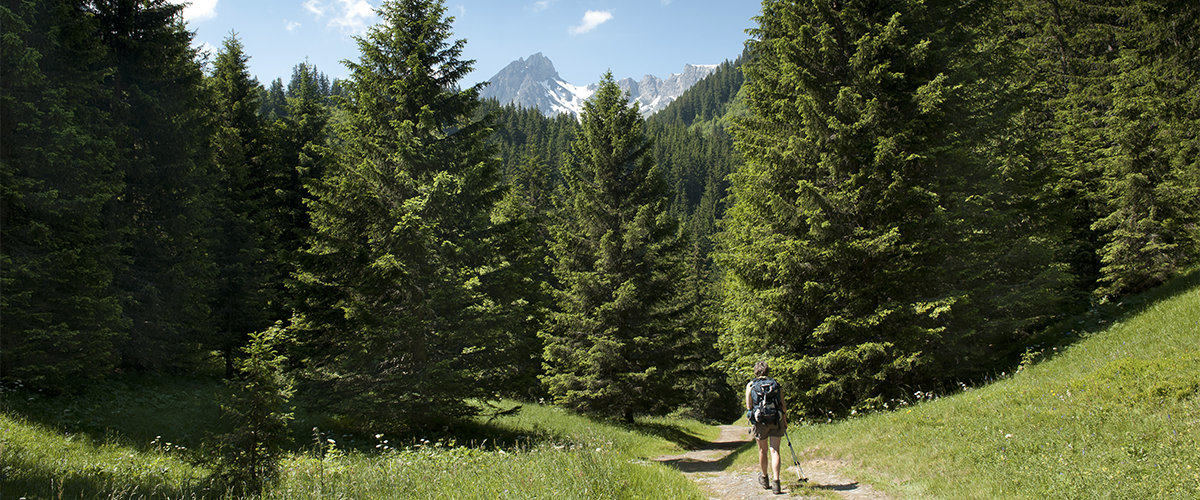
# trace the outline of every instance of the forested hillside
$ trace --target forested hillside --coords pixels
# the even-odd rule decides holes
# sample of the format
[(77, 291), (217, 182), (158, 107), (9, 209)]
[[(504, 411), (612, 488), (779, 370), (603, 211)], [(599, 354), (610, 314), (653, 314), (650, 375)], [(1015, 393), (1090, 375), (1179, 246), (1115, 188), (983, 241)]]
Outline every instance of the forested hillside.
[(795, 405), (813, 414), (838, 415), (880, 407), (901, 394), (983, 376), (1023, 350), (1028, 336), (1067, 311), (1158, 285), (1197, 257), (1200, 105), (1200, 5), (1193, 2), (1117, 2), (1089, 0), (1063, 4), (1051, 2), (766, 2), (749, 46), (745, 95), (751, 116), (736, 125), (733, 135), (745, 162), (732, 177), (732, 204), (726, 213), (717, 263), (725, 271), (721, 347), (732, 367), (768, 358), (794, 388)]
[(352, 428), (372, 432), (427, 430), (499, 397), (550, 401), (586, 414), (625, 418), (674, 412), (727, 420), (739, 411), (738, 389), (756, 360), (769, 360), (796, 412), (836, 416), (878, 408), (899, 394), (940, 389), (1010, 367), (1036, 332), (1072, 311), (1156, 286), (1200, 258), (1200, 3), (1175, 0), (1044, 2), (765, 2), (745, 51), (660, 112), (644, 120), (607, 76), (579, 120), (485, 102), (464, 78), (471, 68), (441, 0), (388, 1), (378, 10), (381, 22), (361, 37), (348, 79), (333, 81), (307, 63), (265, 85), (250, 77), (242, 45), (233, 33), (209, 60), (197, 52), (177, 6), (164, 0), (44, 1), (1, 4), (0, 170), (2, 247), (0, 382), (68, 393), (131, 372), (187, 375), (218, 370), (278, 413), (297, 403)]

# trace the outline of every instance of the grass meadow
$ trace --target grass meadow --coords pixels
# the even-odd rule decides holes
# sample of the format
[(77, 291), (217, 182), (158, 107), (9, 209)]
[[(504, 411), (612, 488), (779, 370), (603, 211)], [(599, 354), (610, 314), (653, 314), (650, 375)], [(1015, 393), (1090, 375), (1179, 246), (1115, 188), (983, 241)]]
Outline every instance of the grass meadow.
[[(1047, 331), (1042, 345), (1032, 348), (1014, 373), (999, 373), (993, 383), (947, 395), (914, 394), (913, 400), (892, 402), (893, 411), (859, 417), (832, 425), (804, 425), (793, 429), (792, 440), (802, 458), (834, 457), (850, 461), (845, 475), (874, 485), (898, 498), (984, 499), (1200, 499), (1200, 273), (1194, 272), (1164, 287), (1120, 302), (1104, 305)], [(737, 463), (752, 463), (757, 459), (746, 453)]]
[[(698, 488), (675, 470), (647, 459), (693, 447), (715, 438), (718, 429), (694, 421), (669, 419), (641, 419), (634, 425), (586, 418), (549, 405), (524, 404), (519, 412), (490, 420), (482, 418), (457, 430), (477, 438), (465, 443), (451, 439), (391, 438), (385, 435), (357, 436), (314, 429), (310, 436), (297, 436), (296, 448), (281, 464), (281, 477), (265, 491), (263, 498), (291, 499), (344, 498), (445, 498), (484, 499), (558, 498), (567, 499), (623, 498), (704, 499)], [(5, 410), (0, 415), (0, 458), (3, 462), (0, 498), (55, 499), (85, 498), (124, 499), (230, 498), (229, 494), (215, 488), (198, 450), (205, 429), (217, 429), (221, 424), (210, 400), (222, 389), (219, 381), (130, 380), (67, 402), (17, 390), (5, 391)], [(521, 403), (503, 402), (500, 406), (509, 408)]]
[[(983, 499), (1200, 499), (1200, 270), (1145, 294), (1101, 306), (1047, 330), (1027, 353), (1019, 367), (950, 394), (915, 394), (907, 401), (892, 401), (888, 412), (856, 416), (846, 421), (794, 424), (790, 437), (802, 458), (837, 458), (848, 463), (841, 474), (893, 494), (894, 498)], [(357, 436), (308, 427), (318, 419), (299, 413), (295, 449), (283, 460), (281, 478), (267, 489), (264, 498), (292, 499), (341, 498), (545, 498), (564, 499), (607, 498), (700, 499), (708, 497), (679, 472), (648, 459), (697, 446), (717, 436), (717, 427), (680, 419), (640, 419), (636, 425), (581, 417), (552, 406), (508, 401), (501, 408), (524, 404), (519, 413), (471, 422), (450, 434), (397, 440), (385, 435)], [(81, 396), (53, 398), (18, 387), (4, 388), (0, 419), (0, 498), (54, 499), (229, 498), (227, 493), (213, 489), (199, 449), (205, 434), (222, 425), (214, 399), (223, 387), (218, 379), (181, 379), (128, 376)], [(732, 462), (735, 469), (754, 465), (757, 451), (748, 446)], [(834, 499), (835, 492), (813, 488), (808, 493)]]

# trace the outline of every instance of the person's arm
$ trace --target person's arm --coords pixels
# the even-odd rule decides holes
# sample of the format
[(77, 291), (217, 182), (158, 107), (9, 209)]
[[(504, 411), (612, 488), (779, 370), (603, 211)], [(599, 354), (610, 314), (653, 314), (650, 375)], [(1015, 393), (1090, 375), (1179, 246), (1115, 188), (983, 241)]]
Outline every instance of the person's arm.
[(753, 408), (753, 402), (752, 398), (751, 389), (753, 384), (753, 380), (747, 384), (745, 391), (745, 407), (747, 411)]

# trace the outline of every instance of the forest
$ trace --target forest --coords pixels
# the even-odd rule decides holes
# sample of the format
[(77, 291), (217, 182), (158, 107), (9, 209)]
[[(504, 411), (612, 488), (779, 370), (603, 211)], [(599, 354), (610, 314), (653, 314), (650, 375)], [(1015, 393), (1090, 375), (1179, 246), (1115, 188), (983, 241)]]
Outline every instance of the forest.
[(199, 52), (176, 4), (161, 0), (5, 0), (0, 8), (2, 36), (0, 383), (68, 394), (135, 372), (181, 377), (217, 371), (238, 391), (232, 404), (260, 440), (277, 432), (297, 404), (365, 432), (411, 432), (482, 412), (497, 399), (543, 400), (585, 415), (622, 419), (671, 414), (728, 422), (739, 414), (741, 390), (755, 361), (768, 361), (797, 414), (835, 418), (878, 410), (914, 391), (943, 391), (1012, 368), (1054, 320), (1157, 286), (1196, 263), (1200, 254), (1200, 6), (1195, 0), (952, 1), (936, 0), (765, 0), (742, 53), (663, 111), (644, 119), (607, 73), (579, 119), (480, 100), (482, 85), (463, 82), (472, 69), (442, 0), (389, 0), (377, 10), (381, 21), (357, 40), (360, 52), (336, 82), (306, 62), (266, 86), (252, 77), (236, 33), (212, 54)]

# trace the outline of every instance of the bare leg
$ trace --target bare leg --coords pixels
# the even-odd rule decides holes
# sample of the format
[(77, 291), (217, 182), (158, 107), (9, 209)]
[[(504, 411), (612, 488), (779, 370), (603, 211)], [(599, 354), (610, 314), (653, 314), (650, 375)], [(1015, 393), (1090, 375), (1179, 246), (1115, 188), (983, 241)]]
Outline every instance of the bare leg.
[[(781, 442), (781, 437), (770, 437), (769, 440), (771, 467), (774, 473), (771, 478), (777, 481), (781, 481), (781, 454), (780, 450)], [(765, 457), (760, 451), (760, 462), (763, 462), (762, 467), (765, 474), (766, 470)], [(764, 441), (759, 441), (761, 450)]]
[[(757, 442), (759, 450), (759, 461), (762, 475), (770, 479), (769, 469), (771, 457), (769, 448), (768, 447), (768, 439), (759, 439)], [(778, 463), (778, 455), (777, 451), (778, 447), (778, 443), (776, 442), (775, 462)], [(769, 438), (773, 440), (778, 438)]]

